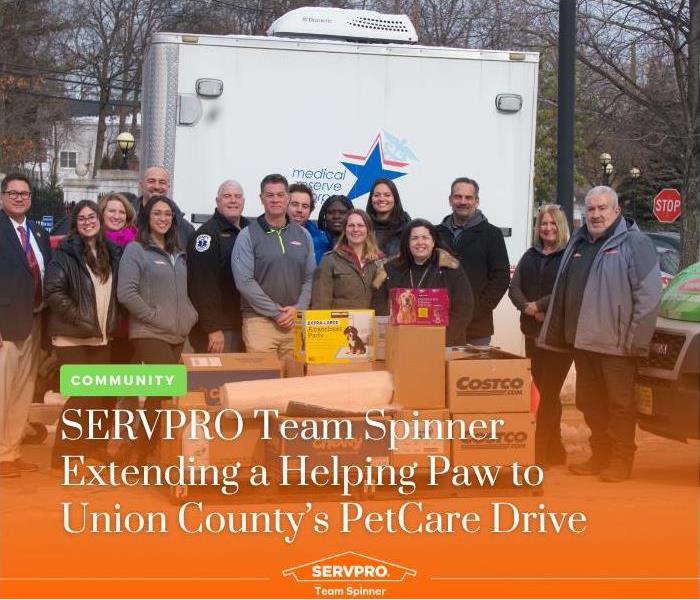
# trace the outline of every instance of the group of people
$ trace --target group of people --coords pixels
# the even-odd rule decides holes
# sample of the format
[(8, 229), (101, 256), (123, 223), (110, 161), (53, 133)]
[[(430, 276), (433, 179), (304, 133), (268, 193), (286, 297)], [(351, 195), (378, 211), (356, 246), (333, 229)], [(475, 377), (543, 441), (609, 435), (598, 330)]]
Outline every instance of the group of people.
[[(586, 198), (587, 222), (569, 242), (567, 222), (559, 206), (542, 206), (537, 217), (535, 245), (522, 257), (511, 283), (508, 256), (501, 230), (488, 222), (479, 207), (479, 186), (475, 180), (460, 176), (452, 183), (448, 200), (452, 212), (437, 226), (424, 219), (411, 219), (403, 209), (396, 184), (383, 178), (373, 183), (365, 211), (355, 207), (345, 196), (330, 196), (321, 207), (317, 223), (308, 219), (314, 208), (314, 194), (304, 183), (291, 184), (280, 174), (267, 175), (259, 184), (263, 213), (255, 219), (244, 218), (245, 197), (240, 183), (227, 179), (217, 188), (214, 215), (195, 232), (169, 194), (170, 176), (162, 167), (148, 167), (141, 180), (142, 195), (133, 201), (119, 193), (77, 203), (72, 212), (69, 234), (52, 254), (47, 233), (25, 217), (31, 205), (31, 182), (21, 175), (7, 175), (1, 185), (0, 243), (0, 477), (14, 477), (37, 467), (20, 459), (19, 445), (32, 393), (43, 326), (60, 363), (177, 363), (187, 338), (197, 352), (274, 351), (282, 358), (292, 355), (295, 312), (306, 308), (331, 309), (374, 308), (379, 316), (387, 314), (390, 288), (446, 288), (451, 303), (446, 345), (489, 345), (493, 331), (493, 311), (510, 286), (510, 297), (522, 314), (521, 324), (541, 401), (537, 419), (536, 449), (538, 463), (555, 464), (567, 461), (559, 433), (561, 385), (573, 359), (578, 369), (577, 401), (592, 431), (592, 459), (572, 470), (612, 481), (627, 478), (634, 452), (634, 401), (631, 390), (636, 357), (649, 345), (658, 294), (653, 284), (655, 260), (635, 226), (621, 218), (614, 190), (595, 187)], [(58, 430), (51, 463), (59, 467), (62, 455), (80, 453), (99, 461), (110, 460), (104, 441), (63, 441)], [(68, 400), (68, 406), (110, 408), (115, 399)], [(144, 460), (152, 448), (148, 441), (138, 440), (138, 458)], [(146, 410), (156, 409), (161, 399), (148, 398)]]

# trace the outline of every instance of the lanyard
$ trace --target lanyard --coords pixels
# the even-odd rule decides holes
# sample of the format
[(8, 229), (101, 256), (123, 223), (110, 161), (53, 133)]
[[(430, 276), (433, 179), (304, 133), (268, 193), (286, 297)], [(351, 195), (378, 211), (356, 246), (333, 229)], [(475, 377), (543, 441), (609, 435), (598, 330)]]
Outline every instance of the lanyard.
[(411, 286), (413, 288), (420, 288), (424, 280), (430, 269), (431, 265), (427, 265), (419, 281), (417, 287), (414, 283), (412, 271), (412, 269), (409, 269), (409, 273)]

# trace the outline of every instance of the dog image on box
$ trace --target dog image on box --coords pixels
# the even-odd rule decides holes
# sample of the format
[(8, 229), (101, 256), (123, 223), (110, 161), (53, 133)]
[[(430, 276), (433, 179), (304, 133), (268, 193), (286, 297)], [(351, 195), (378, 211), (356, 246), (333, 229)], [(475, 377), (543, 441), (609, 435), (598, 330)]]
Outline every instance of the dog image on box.
[(360, 338), (357, 328), (353, 326), (347, 326), (343, 332), (346, 337), (348, 344), (349, 353), (353, 355), (363, 355), (367, 353), (366, 343)]
[(398, 296), (398, 309), (396, 318), (397, 324), (412, 324), (416, 322), (417, 318), (416, 296), (411, 289), (404, 289)]

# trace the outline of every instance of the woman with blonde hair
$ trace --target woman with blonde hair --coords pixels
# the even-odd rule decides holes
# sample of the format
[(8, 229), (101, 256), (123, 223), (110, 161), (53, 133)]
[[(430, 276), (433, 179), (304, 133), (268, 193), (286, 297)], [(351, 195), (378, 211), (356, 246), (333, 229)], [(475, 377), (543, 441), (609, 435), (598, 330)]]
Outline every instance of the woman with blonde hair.
[(360, 209), (352, 209), (347, 216), (341, 233), (333, 250), (325, 254), (314, 275), (311, 307), (315, 309), (370, 309), (372, 298), (372, 282), (383, 254), (379, 249), (374, 234), (372, 221), (366, 212)]
[(135, 224), (136, 218), (135, 210), (125, 195), (117, 192), (110, 192), (101, 197), (98, 203), (100, 213), (105, 225), (105, 237), (117, 245), (123, 247), (136, 238), (137, 229)]
[(565, 214), (560, 205), (548, 204), (539, 208), (535, 224), (536, 239), (532, 247), (526, 251), (518, 263), (510, 285), (509, 297), (520, 313), (521, 330), (525, 336), (526, 355), (531, 359), (533, 378), (540, 394), (540, 404), (538, 408), (535, 441), (535, 454), (537, 463), (544, 466), (566, 464), (566, 452), (561, 440), (560, 425), (562, 411), (560, 397), (560, 392), (573, 360), (572, 352), (556, 352), (537, 347), (536, 342), (548, 305), (564, 250), (569, 240), (569, 229)]
[[(106, 238), (119, 247), (123, 248), (136, 238), (137, 230), (135, 223), (136, 219), (136, 212), (126, 196), (117, 192), (109, 192), (100, 198), (98, 204), (101, 219), (104, 224), (103, 231)], [(128, 338), (128, 320), (125, 311), (120, 310), (118, 327), (114, 333), (114, 337), (111, 347), (111, 362), (117, 364), (127, 364), (131, 362), (133, 354), (133, 347)]]

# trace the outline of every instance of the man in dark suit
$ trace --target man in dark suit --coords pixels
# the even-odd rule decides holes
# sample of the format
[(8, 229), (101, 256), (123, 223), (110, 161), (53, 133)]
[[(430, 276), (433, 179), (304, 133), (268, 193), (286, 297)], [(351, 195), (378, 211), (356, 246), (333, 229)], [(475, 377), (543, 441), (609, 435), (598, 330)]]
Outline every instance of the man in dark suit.
[(1, 201), (0, 220), (0, 478), (19, 477), (22, 472), (37, 471), (37, 466), (20, 459), (20, 445), (34, 391), (38, 365), (41, 339), (41, 313), (43, 305), (43, 282), (45, 269), (51, 257), (50, 237), (42, 227), (28, 220), (26, 215), (31, 206), (31, 183), (24, 175), (8, 174), (0, 184)]

